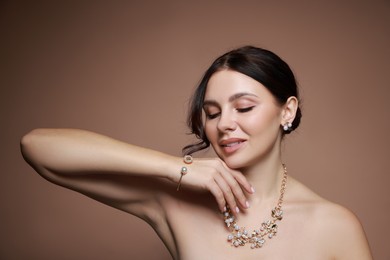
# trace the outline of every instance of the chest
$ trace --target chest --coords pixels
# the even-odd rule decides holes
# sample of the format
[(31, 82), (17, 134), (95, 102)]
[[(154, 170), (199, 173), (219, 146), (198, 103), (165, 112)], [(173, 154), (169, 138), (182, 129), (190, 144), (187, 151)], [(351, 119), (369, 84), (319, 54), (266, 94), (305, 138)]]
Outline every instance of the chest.
[[(287, 212), (285, 217), (279, 224), (277, 235), (270, 239), (267, 237), (262, 248), (251, 249), (250, 244), (244, 246), (234, 247), (228, 240), (229, 231), (225, 225), (223, 215), (217, 209), (203, 204), (198, 205), (184, 203), (170, 208), (168, 214), (168, 222), (171, 227), (174, 238), (176, 242), (179, 259), (191, 260), (192, 259), (211, 259), (215, 260), (222, 259), (262, 259), (266, 260), (271, 259), (329, 259), (320, 244), (314, 233), (310, 231), (310, 226), (299, 218)], [(259, 227), (254, 226), (247, 228), (251, 231)]]

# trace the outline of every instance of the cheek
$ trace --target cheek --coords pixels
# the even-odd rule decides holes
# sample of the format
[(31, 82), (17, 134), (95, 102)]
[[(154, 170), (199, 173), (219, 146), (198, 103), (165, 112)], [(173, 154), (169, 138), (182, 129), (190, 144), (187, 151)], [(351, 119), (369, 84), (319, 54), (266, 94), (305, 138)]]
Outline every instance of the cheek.
[(207, 139), (211, 142), (215, 139), (216, 133), (216, 129), (214, 125), (210, 122), (206, 122), (204, 125), (204, 128)]
[(277, 111), (271, 111), (262, 111), (265, 113), (260, 113), (252, 116), (246, 119), (245, 123), (242, 124), (243, 128), (248, 132), (257, 133), (259, 132), (272, 131), (272, 132), (279, 129), (279, 119)]

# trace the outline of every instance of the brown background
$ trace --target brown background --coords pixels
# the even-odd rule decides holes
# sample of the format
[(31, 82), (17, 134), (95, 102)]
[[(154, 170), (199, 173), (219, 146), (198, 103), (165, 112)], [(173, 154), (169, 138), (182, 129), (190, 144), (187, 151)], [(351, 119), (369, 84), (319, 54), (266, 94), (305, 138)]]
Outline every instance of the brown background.
[(151, 228), (138, 219), (47, 182), (33, 171), (23, 160), (19, 151), (19, 139), (25, 132), (38, 127), (72, 127), (92, 130), (132, 143), (179, 155), (181, 147), (191, 139), (185, 135), (185, 113), (189, 96), (204, 71), (215, 57), (230, 49), (246, 44), (252, 44), (273, 50), (289, 63), (297, 75), (303, 98), (303, 121), (300, 130), (287, 138), (285, 144), (285, 158), (291, 174), (325, 197), (346, 206), (355, 212), (362, 221), (376, 259), (390, 259), (388, 243), (390, 213), (389, 170), (389, 106), (390, 32), (390, 1), (209, 1), (87, 1), (12, 1), (2, 1), (0, 5), (1, 124), (0, 231), (0, 259), (170, 259), (169, 254)]

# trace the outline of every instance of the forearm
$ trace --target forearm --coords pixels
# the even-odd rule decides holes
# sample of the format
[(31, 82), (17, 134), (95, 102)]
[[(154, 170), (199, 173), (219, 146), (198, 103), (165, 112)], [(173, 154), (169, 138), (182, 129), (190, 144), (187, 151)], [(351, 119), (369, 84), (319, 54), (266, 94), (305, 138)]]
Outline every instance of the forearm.
[(172, 156), (156, 151), (136, 146), (119, 141), (106, 136), (83, 130), (73, 129), (36, 129), (24, 136), (21, 141), (21, 147), (23, 155), (28, 162), (36, 169), (45, 169), (51, 172), (65, 174), (112, 173), (128, 175), (137, 175), (163, 177), (172, 180), (178, 179), (179, 175), (177, 172), (180, 167), (180, 158)]

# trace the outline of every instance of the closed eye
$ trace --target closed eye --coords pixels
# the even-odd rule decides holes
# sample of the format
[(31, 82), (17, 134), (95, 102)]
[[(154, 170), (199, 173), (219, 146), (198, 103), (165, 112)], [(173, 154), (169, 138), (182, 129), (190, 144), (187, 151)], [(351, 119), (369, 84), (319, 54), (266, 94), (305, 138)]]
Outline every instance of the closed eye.
[(237, 108), (236, 110), (241, 113), (243, 113), (251, 111), (255, 106), (249, 106), (251, 107), (241, 108)]
[(214, 119), (220, 115), (220, 112), (212, 114), (206, 114), (207, 119)]

